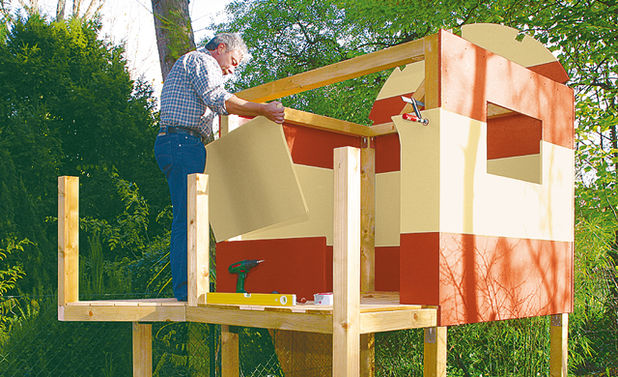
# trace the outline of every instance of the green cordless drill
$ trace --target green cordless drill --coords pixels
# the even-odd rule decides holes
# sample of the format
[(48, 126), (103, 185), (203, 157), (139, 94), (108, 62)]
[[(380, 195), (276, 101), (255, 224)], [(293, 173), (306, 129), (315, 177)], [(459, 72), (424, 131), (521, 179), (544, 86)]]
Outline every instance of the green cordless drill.
[(250, 270), (265, 261), (263, 260), (244, 260), (242, 261), (233, 263), (229, 266), (228, 271), (233, 274), (238, 274), (236, 289), (236, 293), (247, 293), (244, 286), (247, 275)]

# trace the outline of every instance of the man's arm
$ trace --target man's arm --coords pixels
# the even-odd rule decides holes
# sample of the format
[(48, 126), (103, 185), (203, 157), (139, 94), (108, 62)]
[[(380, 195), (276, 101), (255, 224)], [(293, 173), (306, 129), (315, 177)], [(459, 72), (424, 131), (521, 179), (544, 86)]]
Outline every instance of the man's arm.
[(239, 98), (233, 95), (225, 103), (227, 112), (231, 114), (251, 116), (263, 116), (279, 124), (283, 123), (284, 119), (284, 108), (281, 103), (277, 101), (264, 104), (247, 101)]

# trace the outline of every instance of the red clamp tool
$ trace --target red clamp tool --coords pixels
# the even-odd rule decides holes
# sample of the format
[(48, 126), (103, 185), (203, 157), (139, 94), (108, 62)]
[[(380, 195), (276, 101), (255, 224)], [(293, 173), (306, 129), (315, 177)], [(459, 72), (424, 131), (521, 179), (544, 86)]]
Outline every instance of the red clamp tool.
[(414, 113), (406, 113), (402, 114), (402, 118), (406, 120), (418, 122), (424, 125), (428, 125), (430, 120), (423, 118), (419, 110), (418, 106), (424, 106), (424, 103), (418, 101), (413, 98), (408, 98), (402, 95), (401, 97), (403, 101), (412, 105)]

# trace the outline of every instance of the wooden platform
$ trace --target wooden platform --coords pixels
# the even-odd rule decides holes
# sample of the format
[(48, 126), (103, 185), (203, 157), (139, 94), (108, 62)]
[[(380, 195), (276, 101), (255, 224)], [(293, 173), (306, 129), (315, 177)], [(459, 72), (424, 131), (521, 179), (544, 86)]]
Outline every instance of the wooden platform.
[[(333, 306), (315, 305), (311, 302), (288, 307), (274, 306), (248, 306), (211, 304), (192, 306), (172, 298), (166, 299), (121, 300), (80, 301), (67, 304), (59, 307), (58, 318), (65, 321), (106, 321), (151, 322), (168, 321), (181, 322), (185, 321), (300, 331), (323, 333), (332, 333)], [(418, 305), (400, 305), (398, 292), (375, 292), (362, 295), (360, 309), (360, 333), (369, 333), (436, 326), (437, 309), (433, 307), (425, 307)]]

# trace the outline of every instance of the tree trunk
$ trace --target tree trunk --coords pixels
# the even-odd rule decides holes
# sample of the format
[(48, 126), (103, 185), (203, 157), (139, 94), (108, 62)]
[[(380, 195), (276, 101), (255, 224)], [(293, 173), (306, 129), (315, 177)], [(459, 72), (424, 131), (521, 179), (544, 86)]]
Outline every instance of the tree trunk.
[(151, 0), (153, 9), (154, 22), (162, 75), (164, 81), (176, 60), (185, 53), (195, 49), (194, 35), (192, 30), (189, 12), (189, 0)]
[(57, 5), (56, 16), (56, 20), (59, 21), (64, 20), (65, 16), (66, 0), (59, 0)]

